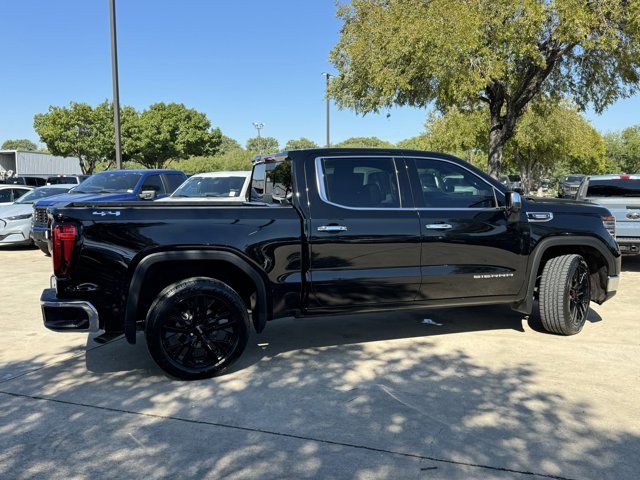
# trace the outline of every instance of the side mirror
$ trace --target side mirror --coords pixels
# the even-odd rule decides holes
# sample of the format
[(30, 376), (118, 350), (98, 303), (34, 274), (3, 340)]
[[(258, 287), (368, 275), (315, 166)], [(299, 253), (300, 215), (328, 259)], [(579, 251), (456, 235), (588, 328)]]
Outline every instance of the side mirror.
[(144, 190), (140, 192), (139, 197), (142, 200), (154, 200), (156, 197), (156, 191), (154, 190)]
[(522, 199), (520, 193), (514, 191), (510, 191), (505, 193), (505, 201), (506, 209), (509, 214), (519, 214), (522, 208)]

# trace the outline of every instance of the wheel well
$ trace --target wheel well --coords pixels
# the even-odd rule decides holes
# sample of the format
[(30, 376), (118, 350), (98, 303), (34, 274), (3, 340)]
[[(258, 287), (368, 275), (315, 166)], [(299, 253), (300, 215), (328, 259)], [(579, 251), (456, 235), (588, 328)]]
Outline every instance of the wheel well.
[(599, 303), (603, 301), (606, 296), (606, 291), (608, 271), (608, 264), (606, 259), (600, 251), (593, 247), (585, 245), (560, 245), (549, 247), (543, 254), (538, 269), (536, 277), (536, 286), (537, 286), (545, 266), (548, 260), (555, 257), (564, 255), (577, 254), (582, 256), (585, 260), (589, 268), (591, 285), (591, 299)]
[(139, 295), (136, 315), (136, 319), (144, 319), (151, 305), (161, 291), (166, 287), (181, 280), (193, 277), (209, 277), (223, 282), (228, 285), (240, 295), (249, 310), (251, 310), (255, 326), (255, 319), (258, 314), (257, 303), (258, 299), (257, 288), (252, 278), (240, 268), (230, 262), (222, 260), (168, 260), (153, 264), (146, 272)]

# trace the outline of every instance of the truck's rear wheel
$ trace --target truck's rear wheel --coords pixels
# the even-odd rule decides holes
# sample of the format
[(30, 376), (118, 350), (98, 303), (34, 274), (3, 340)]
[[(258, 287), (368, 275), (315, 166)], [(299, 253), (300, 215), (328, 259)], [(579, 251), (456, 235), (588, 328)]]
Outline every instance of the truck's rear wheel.
[(167, 287), (160, 293), (152, 305), (147, 316), (145, 331), (145, 336), (150, 354), (159, 366), (170, 375), (187, 380), (208, 378), (220, 374), (235, 362), (245, 349), (249, 334), (249, 320), (246, 306), (239, 295), (225, 283), (213, 279), (197, 277), (181, 281)]
[(590, 285), (589, 268), (582, 256), (575, 254), (552, 258), (545, 264), (539, 286), (539, 298), (540, 316), (544, 329), (550, 332), (563, 335), (573, 335), (579, 333), (583, 327), (589, 311), (590, 297), (591, 292)]

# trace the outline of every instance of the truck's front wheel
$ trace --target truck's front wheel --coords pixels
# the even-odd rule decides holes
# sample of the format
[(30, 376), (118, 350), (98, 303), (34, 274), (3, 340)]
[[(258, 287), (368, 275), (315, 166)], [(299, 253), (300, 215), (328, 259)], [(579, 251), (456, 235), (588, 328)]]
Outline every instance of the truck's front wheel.
[(249, 320), (246, 306), (239, 295), (225, 283), (213, 279), (197, 277), (181, 281), (171, 285), (162, 290), (150, 308), (146, 319), (145, 336), (150, 354), (159, 366), (170, 375), (183, 379), (190, 380), (207, 378), (220, 374), (236, 361), (245, 349), (249, 334)]
[(550, 332), (563, 335), (574, 335), (581, 331), (588, 315), (590, 300), (590, 285), (589, 268), (583, 257), (575, 254), (552, 258), (546, 262), (541, 278), (539, 289), (539, 298), (540, 316), (544, 329)]

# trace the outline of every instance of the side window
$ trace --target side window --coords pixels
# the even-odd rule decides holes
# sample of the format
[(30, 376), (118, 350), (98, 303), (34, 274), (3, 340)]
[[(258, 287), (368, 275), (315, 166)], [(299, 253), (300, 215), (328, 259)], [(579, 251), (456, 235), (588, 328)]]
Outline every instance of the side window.
[(185, 179), (183, 176), (175, 174), (165, 174), (164, 176), (168, 188), (166, 193), (172, 193), (183, 183)]
[(1, 190), (0, 191), (0, 202), (11, 202), (12, 200), (12, 190), (10, 189), (3, 189)]
[(266, 171), (264, 163), (255, 165), (253, 170), (251, 184), (251, 188), (250, 197), (251, 201), (256, 201), (260, 202), (263, 201), (265, 190)]
[(13, 201), (17, 200), (20, 197), (26, 193), (30, 191), (31, 190), (25, 189), (13, 189)]
[(428, 159), (414, 159), (425, 207), (430, 208), (491, 208), (496, 206), (493, 187), (478, 176), (471, 172), (452, 163)]
[(322, 182), (325, 200), (342, 206), (360, 208), (396, 208), (401, 207), (397, 175), (393, 158), (364, 158), (321, 158)]
[(163, 184), (160, 175), (150, 175), (145, 179), (141, 189), (141, 191), (155, 191), (157, 195), (165, 193)]
[(267, 162), (255, 165), (252, 175), (250, 198), (253, 201), (279, 205), (289, 205), (293, 192), (291, 165), (290, 161), (282, 161), (278, 162)]

